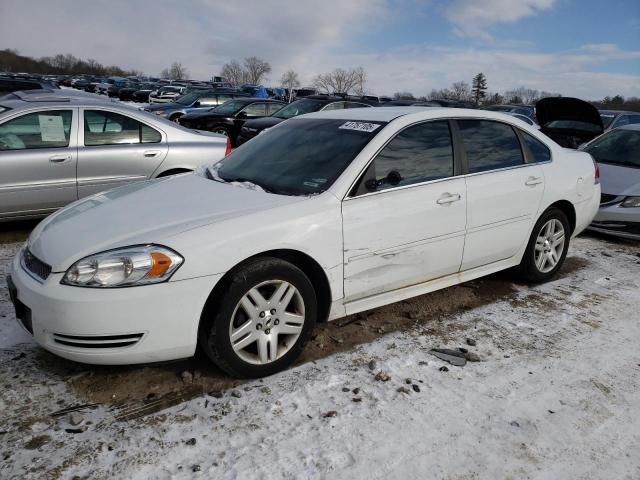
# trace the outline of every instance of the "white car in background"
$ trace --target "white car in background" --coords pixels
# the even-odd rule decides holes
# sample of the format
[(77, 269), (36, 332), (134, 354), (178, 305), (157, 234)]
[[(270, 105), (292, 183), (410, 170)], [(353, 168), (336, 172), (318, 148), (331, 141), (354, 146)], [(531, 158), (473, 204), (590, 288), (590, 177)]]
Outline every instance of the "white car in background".
[(589, 154), (562, 148), (535, 129), (508, 115), (480, 110), (400, 108), (369, 108), (326, 111), (290, 119), (251, 140), (201, 174), (176, 176), (120, 188), (74, 203), (39, 224), (14, 260), (8, 284), (18, 318), (39, 344), (53, 353), (72, 360), (98, 364), (145, 363), (193, 356), (198, 345), (221, 369), (236, 377), (265, 376), (285, 368), (300, 354), (317, 321), (330, 320), (430, 292), (516, 266), (526, 281), (541, 282), (552, 278), (562, 266), (571, 239), (589, 225), (599, 207), (600, 191), (597, 167)]
[(150, 93), (149, 98), (149, 104), (169, 103), (173, 102), (180, 97), (187, 91), (187, 87), (183, 86), (178, 86), (169, 85), (161, 87), (155, 91)]

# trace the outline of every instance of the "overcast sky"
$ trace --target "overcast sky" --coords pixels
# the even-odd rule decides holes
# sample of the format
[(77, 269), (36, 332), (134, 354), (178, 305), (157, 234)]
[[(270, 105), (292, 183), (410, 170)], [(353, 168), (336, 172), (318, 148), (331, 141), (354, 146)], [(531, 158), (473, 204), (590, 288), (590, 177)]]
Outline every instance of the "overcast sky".
[(283, 0), (39, 0), (0, 0), (0, 48), (14, 48), (23, 54), (36, 57), (66, 53), (156, 75), (175, 60), (184, 63), (193, 79), (210, 79), (230, 59), (256, 55), (270, 62), (274, 70), (266, 84), (276, 85), (285, 69), (296, 69), (303, 84), (309, 84), (314, 75), (340, 67), (364, 66), (368, 74), (367, 90), (383, 95), (406, 90), (418, 95), (428, 94), (432, 88), (443, 88), (460, 79), (470, 82), (473, 75), (481, 71), (487, 75), (490, 92), (525, 86), (590, 99), (617, 94), (640, 96), (640, 0)]

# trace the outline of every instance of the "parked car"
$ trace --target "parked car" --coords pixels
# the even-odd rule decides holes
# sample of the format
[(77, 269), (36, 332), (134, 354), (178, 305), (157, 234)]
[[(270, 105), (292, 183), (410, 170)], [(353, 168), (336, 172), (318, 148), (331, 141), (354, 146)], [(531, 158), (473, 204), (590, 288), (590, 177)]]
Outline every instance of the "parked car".
[(514, 104), (516, 105), (494, 105), (483, 108), (486, 110), (507, 113), (515, 113), (527, 116), (528, 117), (537, 122), (536, 113), (536, 107), (529, 105)]
[(605, 131), (607, 131), (622, 126), (630, 124), (640, 124), (640, 112), (613, 110), (599, 110), (599, 113), (602, 120)]
[(12, 92), (26, 90), (45, 89), (50, 90), (59, 88), (58, 86), (50, 83), (32, 80), (25, 80), (17, 78), (2, 76), (0, 76), (0, 97)]
[(177, 120), (181, 125), (193, 129), (210, 131), (216, 133), (224, 135), (230, 138), (233, 147), (237, 146), (238, 136), (243, 125), (247, 120), (268, 116), (274, 113), (287, 104), (280, 101), (258, 98), (248, 97), (246, 98), (236, 98), (225, 103), (209, 111), (201, 113), (193, 113), (184, 115)]
[(201, 112), (206, 112), (234, 98), (242, 97), (246, 97), (245, 93), (241, 93), (234, 90), (194, 90), (178, 98), (175, 102), (156, 105), (149, 105), (145, 110), (173, 121), (177, 122), (179, 118), (186, 114)]
[(64, 358), (96, 364), (131, 364), (191, 357), (198, 347), (223, 370), (236, 377), (260, 377), (284, 369), (299, 356), (317, 323), (375, 308), (514, 267), (527, 282), (543, 282), (554, 277), (563, 264), (570, 240), (590, 223), (598, 208), (600, 192), (594, 160), (588, 153), (563, 149), (544, 135), (510, 116), (485, 111), (401, 108), (363, 108), (319, 112), (289, 119), (244, 145), (199, 175), (184, 175), (121, 188), (76, 203), (38, 224), (12, 263), (8, 284), (18, 319), (39, 345)]
[(536, 104), (536, 116), (542, 132), (554, 140), (563, 147), (575, 149), (603, 133), (603, 124), (597, 109), (589, 103), (579, 99), (568, 97), (549, 97), (539, 100)]
[(147, 83), (141, 85), (139, 90), (138, 90), (132, 94), (132, 100), (136, 102), (144, 103), (149, 102), (149, 97), (151, 93), (159, 88), (159, 84), (153, 83)]
[(136, 83), (131, 83), (127, 86), (119, 89), (117, 93), (119, 100), (124, 101), (132, 101), (134, 93), (140, 88), (140, 84)]
[(149, 103), (153, 104), (156, 103), (169, 103), (173, 102), (178, 98), (184, 94), (187, 88), (186, 86), (170, 85), (166, 85), (161, 87), (157, 90), (149, 94)]
[(598, 163), (600, 169), (602, 194), (600, 208), (593, 222), (589, 228), (596, 231), (629, 239), (640, 240), (640, 124), (630, 124), (609, 131), (595, 139), (580, 149), (592, 155)]
[(85, 91), (66, 96), (46, 92), (39, 95), (17, 92), (0, 100), (0, 220), (11, 220), (44, 216), (77, 199), (132, 182), (189, 171), (224, 156), (228, 145), (227, 139), (218, 135), (190, 131), (156, 116), (99, 97), (93, 100)]
[(303, 97), (278, 110), (270, 116), (247, 121), (240, 130), (237, 140), (237, 144), (240, 145), (266, 130), (274, 126), (287, 119), (304, 114), (325, 110), (336, 110), (348, 108), (354, 108), (371, 107), (371, 105), (359, 102), (347, 101), (340, 97), (321, 95)]

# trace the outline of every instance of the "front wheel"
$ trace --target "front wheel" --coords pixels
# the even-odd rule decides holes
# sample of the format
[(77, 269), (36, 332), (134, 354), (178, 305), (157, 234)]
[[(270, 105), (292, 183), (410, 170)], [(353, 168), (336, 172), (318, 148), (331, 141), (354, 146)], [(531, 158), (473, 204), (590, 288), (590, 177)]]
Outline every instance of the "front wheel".
[(317, 300), (312, 284), (302, 271), (290, 263), (276, 258), (265, 257), (253, 260), (233, 274), (221, 295), (209, 301), (201, 319), (200, 346), (211, 360), (223, 370), (234, 377), (253, 378), (270, 375), (286, 368), (300, 355), (315, 325), (317, 316)]
[(568, 250), (570, 233), (569, 222), (566, 215), (561, 209), (551, 208), (544, 213), (536, 223), (533, 230), (522, 260), (518, 268), (519, 275), (523, 280), (534, 283), (544, 282), (552, 278), (563, 265)]

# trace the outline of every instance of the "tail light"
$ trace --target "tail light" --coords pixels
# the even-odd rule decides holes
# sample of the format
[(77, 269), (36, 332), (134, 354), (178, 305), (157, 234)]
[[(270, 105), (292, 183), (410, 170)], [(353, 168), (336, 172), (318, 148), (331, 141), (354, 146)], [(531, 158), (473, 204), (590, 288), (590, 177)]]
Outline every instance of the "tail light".
[(594, 166), (595, 170), (595, 177), (594, 184), (596, 184), (596, 185), (600, 183), (600, 175), (599, 166), (595, 159), (593, 159)]
[(231, 142), (229, 137), (227, 137), (226, 144), (225, 156), (229, 155), (231, 153), (232, 149)]

